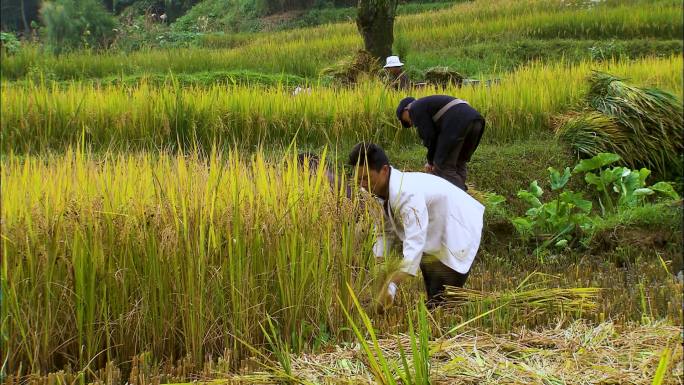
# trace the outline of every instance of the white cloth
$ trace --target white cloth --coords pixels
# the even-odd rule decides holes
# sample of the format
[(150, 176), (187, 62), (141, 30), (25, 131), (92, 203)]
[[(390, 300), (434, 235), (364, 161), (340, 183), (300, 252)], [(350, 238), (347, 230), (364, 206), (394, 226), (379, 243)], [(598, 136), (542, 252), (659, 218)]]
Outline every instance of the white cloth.
[(395, 298), (397, 289), (398, 287), (395, 282), (390, 282), (387, 289), (388, 293), (391, 297), (393, 299)]
[[(389, 182), (389, 213), (383, 209), (384, 223), (376, 227), (376, 240), (373, 250), (376, 257), (383, 257), (397, 239), (402, 242), (403, 261), (401, 271), (416, 276), (423, 254), (435, 256), (443, 263), (452, 269), (464, 274), (469, 271), (480, 244), (483, 222), (484, 206), (465, 192), (447, 181), (435, 175), (416, 172), (402, 172), (392, 167)], [(383, 199), (378, 198), (381, 204), (385, 203)]]
[(386, 64), (383, 68), (400, 67), (404, 65), (400, 60), (398, 56), (390, 56), (386, 58)]

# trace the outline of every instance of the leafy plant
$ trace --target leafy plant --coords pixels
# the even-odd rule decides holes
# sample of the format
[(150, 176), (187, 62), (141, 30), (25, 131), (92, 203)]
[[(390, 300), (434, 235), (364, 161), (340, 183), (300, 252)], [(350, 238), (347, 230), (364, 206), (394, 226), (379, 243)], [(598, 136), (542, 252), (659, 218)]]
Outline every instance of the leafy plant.
[(8, 32), (0, 32), (0, 50), (4, 53), (11, 54), (15, 54), (19, 52), (21, 45), (19, 41), (16, 36), (12, 33)]
[(280, 337), (278, 330), (274, 324), (271, 316), (267, 314), (267, 319), (268, 329), (260, 324), (261, 329), (269, 345), (279, 364), (281, 365), (284, 372), (288, 377), (293, 378), (291, 355), (291, 350), (289, 344)]
[(573, 169), (573, 173), (585, 173), (584, 180), (600, 194), (599, 201), (604, 216), (608, 212), (614, 212), (635, 207), (643, 203), (646, 196), (653, 195), (657, 193), (664, 195), (672, 199), (676, 199), (680, 197), (669, 182), (659, 182), (652, 186), (647, 187), (646, 180), (651, 173), (649, 169), (632, 170), (627, 167), (620, 166), (609, 168), (607, 166), (621, 160), (621, 156), (610, 153), (600, 153), (592, 158), (583, 160)]
[(358, 312), (366, 332), (371, 339), (368, 341), (363, 329), (357, 325), (353, 318), (342, 302), (338, 299), (346, 317), (360, 344), (376, 383), (386, 385), (406, 384), (411, 385), (430, 385), (430, 329), (428, 321), (428, 310), (422, 301), (415, 312), (417, 319), (417, 323), (415, 327), (412, 318), (414, 314), (409, 314), (409, 336), (411, 351), (411, 362), (408, 361), (408, 355), (401, 342), (397, 342), (400, 350), (401, 367), (397, 363), (385, 356), (381, 347), (370, 318), (364, 310), (351, 286), (347, 284), (348, 291)]
[[(544, 192), (535, 179), (527, 190), (520, 190), (516, 196), (532, 206), (527, 211), (524, 217), (518, 217), (512, 220), (513, 225), (524, 238), (536, 237), (544, 240), (540, 248), (545, 248), (552, 243), (557, 247), (567, 247), (573, 239), (573, 233), (580, 230), (585, 231), (592, 227), (592, 222), (589, 216), (592, 206), (592, 202), (585, 199), (582, 194), (571, 191), (558, 192), (555, 198), (547, 202), (540, 201)], [(552, 191), (559, 191), (568, 183), (571, 174), (568, 166), (562, 173), (552, 167), (548, 167)]]
[(102, 3), (95, 0), (55, 0), (45, 2), (41, 8), (40, 13), (42, 19), (46, 26), (45, 30), (49, 45), (55, 53), (60, 53), (71, 48), (89, 48), (93, 47), (98, 48), (107, 47), (113, 37), (117, 19), (104, 8)]
[(651, 186), (646, 186), (646, 180), (651, 173), (648, 169), (632, 170), (627, 167), (619, 166), (608, 168), (609, 165), (621, 160), (621, 156), (611, 153), (600, 153), (593, 157), (581, 161), (571, 170), (568, 166), (562, 172), (552, 167), (548, 167), (551, 190), (558, 193), (555, 198), (547, 202), (542, 202), (543, 191), (536, 180), (532, 182), (527, 190), (520, 190), (516, 196), (531, 206), (523, 217), (514, 218), (512, 222), (519, 233), (526, 239), (535, 238), (544, 240), (539, 249), (545, 248), (551, 244), (563, 248), (569, 246), (573, 239), (573, 235), (583, 235), (593, 228), (597, 218), (591, 216), (592, 202), (585, 199), (582, 194), (571, 191), (562, 191), (573, 175), (584, 173), (585, 182), (599, 193), (598, 201), (601, 208), (601, 216), (636, 208), (645, 202), (646, 197), (657, 194), (672, 199), (680, 198), (670, 182), (659, 182)]
[(404, 384), (426, 385), (430, 385), (430, 348), (429, 344), (430, 330), (427, 318), (428, 311), (423, 301), (418, 304), (417, 315), (417, 329), (416, 331), (411, 316), (408, 317), (409, 325), (409, 335), (413, 367), (412, 371), (407, 359), (407, 356), (401, 343), (397, 343), (400, 349), (400, 354), (404, 371), (400, 375)]

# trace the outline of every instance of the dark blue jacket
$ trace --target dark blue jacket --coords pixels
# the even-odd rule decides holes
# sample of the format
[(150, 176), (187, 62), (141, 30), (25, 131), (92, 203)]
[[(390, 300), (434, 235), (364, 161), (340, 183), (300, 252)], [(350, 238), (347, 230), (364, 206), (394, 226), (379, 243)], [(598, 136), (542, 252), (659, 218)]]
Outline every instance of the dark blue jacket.
[[(456, 98), (446, 95), (433, 95), (418, 99), (410, 104), (409, 113), (411, 120), (424, 144), (428, 148), (427, 157), (428, 163), (441, 166), (456, 143), (466, 134), (466, 130), (471, 123), (476, 120), (482, 121), (484, 126), (484, 118), (473, 108), (468, 104), (459, 104), (452, 107), (435, 123), (432, 118), (440, 109)], [(482, 135), (476, 139), (479, 144)]]

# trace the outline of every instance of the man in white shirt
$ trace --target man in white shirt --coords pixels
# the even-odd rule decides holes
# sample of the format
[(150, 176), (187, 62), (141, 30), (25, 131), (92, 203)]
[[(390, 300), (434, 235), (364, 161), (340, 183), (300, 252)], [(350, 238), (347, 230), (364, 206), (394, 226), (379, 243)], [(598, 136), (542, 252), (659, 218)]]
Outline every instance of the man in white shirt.
[[(419, 267), (423, 275), (429, 304), (440, 304), (445, 285), (463, 287), (480, 244), (483, 222), (484, 206), (466, 193), (446, 180), (434, 175), (416, 172), (402, 172), (391, 167), (384, 151), (379, 145), (361, 142), (354, 147), (349, 156), (349, 164), (355, 168), (360, 186), (374, 194), (384, 208), (384, 223), (378, 227), (377, 238), (373, 250), (376, 257), (384, 257), (395, 241), (401, 241), (403, 257), (401, 268), (389, 278), (378, 298), (384, 309), (393, 303), (397, 287), (404, 279), (416, 275)], [(423, 258), (428, 255), (434, 258)]]

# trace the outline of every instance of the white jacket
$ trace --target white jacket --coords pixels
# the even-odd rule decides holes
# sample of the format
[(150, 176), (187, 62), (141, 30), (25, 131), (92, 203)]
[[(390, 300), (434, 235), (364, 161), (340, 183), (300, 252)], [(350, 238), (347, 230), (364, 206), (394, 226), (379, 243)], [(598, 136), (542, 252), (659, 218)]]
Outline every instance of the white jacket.
[[(440, 177), (426, 173), (412, 172), (404, 173), (392, 167), (389, 182), (389, 210), (384, 211), (384, 230), (379, 225), (373, 250), (377, 257), (383, 257), (397, 238), (402, 241), (403, 261), (401, 271), (416, 276), (423, 254), (435, 256), (443, 263), (452, 269), (464, 274), (469, 271), (479, 247), (483, 224), (484, 206), (465, 192)], [(384, 199), (378, 198), (381, 204), (385, 204)]]

